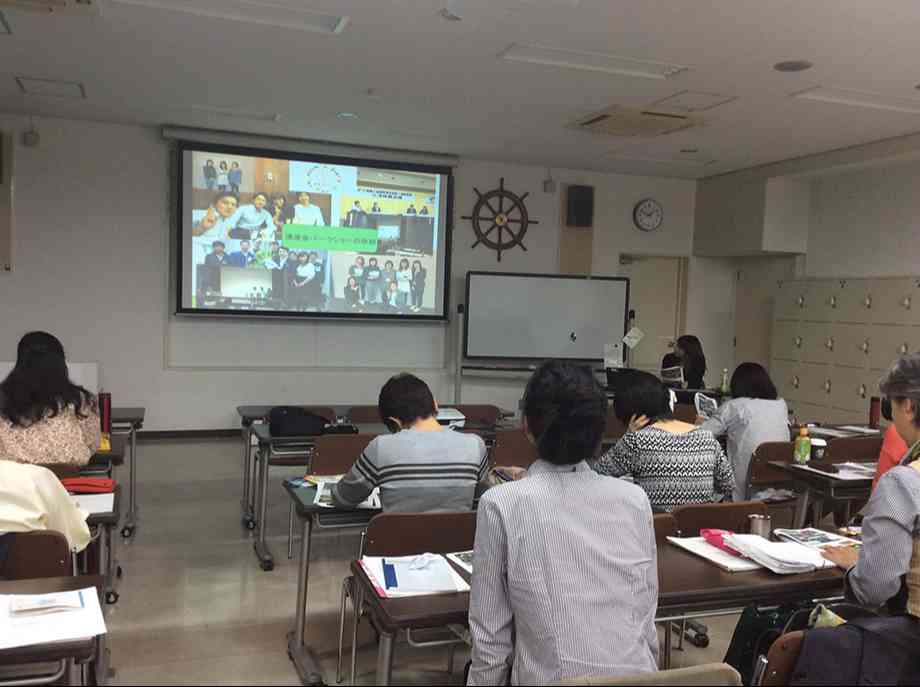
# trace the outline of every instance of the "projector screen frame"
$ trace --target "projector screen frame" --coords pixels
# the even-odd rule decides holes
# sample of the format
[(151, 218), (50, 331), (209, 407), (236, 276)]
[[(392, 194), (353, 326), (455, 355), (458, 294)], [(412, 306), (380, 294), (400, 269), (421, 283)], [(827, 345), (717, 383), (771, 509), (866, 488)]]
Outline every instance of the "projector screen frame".
[[(627, 333), (629, 323), (630, 301), (630, 279), (626, 277), (594, 276), (567, 274), (551, 274), (516, 272), (496, 272), (485, 270), (472, 270), (467, 272), (465, 283), (465, 296), (463, 312), (463, 358), (470, 360), (541, 360), (530, 356), (495, 356), (469, 355), (469, 325), (470, 309), (469, 304), (471, 277), (479, 275), (485, 275), (499, 277), (510, 277), (533, 278), (579, 280), (587, 282), (592, 281), (612, 281), (625, 282), (626, 290), (626, 306), (624, 311), (623, 336)], [(593, 357), (591, 358), (560, 358), (572, 362), (603, 362), (603, 357)]]
[[(318, 320), (398, 322), (406, 324), (445, 323), (450, 321), (450, 295), (453, 230), (453, 212), (455, 181), (451, 166), (308, 153), (288, 150), (182, 140), (177, 140), (173, 149), (175, 169), (174, 180), (175, 201), (174, 214), (175, 230), (174, 277), (170, 282), (176, 286), (175, 316), (184, 317), (290, 320)], [(231, 155), (273, 158), (277, 159), (440, 175), (445, 178), (445, 210), (443, 243), (445, 252), (443, 265), (441, 314), (429, 315), (407, 315), (403, 314), (243, 310), (223, 308), (190, 308), (183, 305), (184, 283), (184, 205), (185, 183), (184, 155), (187, 151)]]

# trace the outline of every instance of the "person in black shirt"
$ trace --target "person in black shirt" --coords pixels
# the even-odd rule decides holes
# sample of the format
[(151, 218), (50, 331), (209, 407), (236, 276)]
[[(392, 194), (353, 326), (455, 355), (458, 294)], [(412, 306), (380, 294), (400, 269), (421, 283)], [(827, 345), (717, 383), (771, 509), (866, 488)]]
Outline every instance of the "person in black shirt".
[(383, 277), (383, 273), (379, 266), (376, 257), (371, 257), (365, 272), (365, 300), (368, 304), (375, 305), (382, 303), (383, 297), (383, 286), (382, 281)]
[(206, 187), (208, 190), (213, 191), (216, 185), (217, 179), (217, 170), (213, 160), (207, 160), (207, 161), (203, 169), (204, 178)]
[(359, 284), (354, 276), (349, 277), (344, 291), (346, 306), (350, 309), (355, 310), (359, 309), (362, 304)]
[(423, 206), (419, 213), (420, 216), (425, 216), (429, 215), (429, 211), (427, 207), (428, 206)]
[(414, 203), (410, 203), (409, 207), (407, 209), (405, 214), (408, 215), (418, 215), (417, 210), (414, 205)]
[(422, 307), (426, 284), (427, 272), (423, 267), (420, 261), (416, 260), (412, 264), (411, 299), (412, 305), (411, 309), (417, 313)]

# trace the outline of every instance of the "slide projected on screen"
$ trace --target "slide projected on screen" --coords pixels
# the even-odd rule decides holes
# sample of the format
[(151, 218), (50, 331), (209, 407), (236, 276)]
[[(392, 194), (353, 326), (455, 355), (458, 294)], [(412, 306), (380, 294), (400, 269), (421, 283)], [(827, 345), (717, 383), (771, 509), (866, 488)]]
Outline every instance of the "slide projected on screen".
[(446, 319), (446, 277), (449, 268), (448, 211), (450, 187), (450, 168), (302, 156), (295, 154), (184, 143), (180, 145), (180, 229), (179, 312), (194, 314), (436, 319)]

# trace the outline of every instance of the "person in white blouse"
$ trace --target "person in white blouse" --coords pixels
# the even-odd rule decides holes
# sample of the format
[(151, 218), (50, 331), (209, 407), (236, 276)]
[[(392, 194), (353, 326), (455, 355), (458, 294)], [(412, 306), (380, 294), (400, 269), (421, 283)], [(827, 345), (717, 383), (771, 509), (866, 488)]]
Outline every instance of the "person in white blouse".
[(312, 204), (310, 195), (306, 192), (298, 194), (298, 201), (293, 210), (293, 224), (309, 226), (326, 226), (322, 211), (318, 206)]
[(398, 286), (398, 304), (400, 308), (407, 308), (409, 304), (412, 280), (412, 273), (409, 260), (404, 258), (400, 260), (399, 267), (396, 273), (396, 279)]
[(56, 475), (47, 468), (36, 465), (18, 463), (0, 456), (0, 534), (36, 531), (53, 531), (62, 534), (67, 540), (72, 551), (79, 552), (86, 548), (90, 540), (90, 533), (86, 522), (87, 514), (79, 509)]
[(259, 192), (254, 195), (251, 203), (242, 205), (229, 220), (230, 232), (241, 232), (240, 235), (229, 237), (242, 239), (251, 238), (262, 238), (262, 229), (268, 229), (274, 239), (275, 225), (273, 215), (266, 208), (269, 199), (265, 193)]

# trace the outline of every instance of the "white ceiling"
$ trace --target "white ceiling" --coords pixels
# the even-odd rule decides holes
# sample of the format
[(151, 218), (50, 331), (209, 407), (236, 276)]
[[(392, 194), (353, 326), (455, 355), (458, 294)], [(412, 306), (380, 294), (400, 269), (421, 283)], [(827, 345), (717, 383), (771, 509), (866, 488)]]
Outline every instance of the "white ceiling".
[[(915, 59), (920, 23), (920, 4), (915, 0), (707, 0), (462, 0), (463, 22), (448, 22), (437, 15), (446, 0), (245, 0), (249, 7), (267, 3), (351, 17), (342, 34), (328, 35), (101, 0), (102, 15), (95, 17), (48, 16), (5, 10), (12, 35), (0, 35), (0, 111), (152, 124), (168, 123), (457, 154), (466, 157), (581, 169), (696, 178), (920, 131), (920, 114), (790, 98), (791, 94), (816, 85), (876, 93), (920, 103), (920, 66)], [(641, 108), (685, 90), (712, 92), (735, 99), (702, 113), (706, 126), (649, 140), (607, 138), (565, 128), (573, 119), (614, 104)], [(686, 65), (689, 69), (664, 81), (497, 59), (514, 42)], [(87, 100), (22, 95), (15, 76), (81, 82)], [(807, 72), (784, 74), (772, 70), (774, 62), (805, 58), (816, 65)], [(279, 122), (244, 118), (248, 115), (282, 115)], [(200, 108), (225, 108), (242, 116), (212, 113)], [(342, 110), (360, 115), (356, 121), (336, 118)], [(184, 0), (188, 4), (214, 4), (214, 0)], [(680, 154), (687, 147), (700, 148), (698, 154)]]

